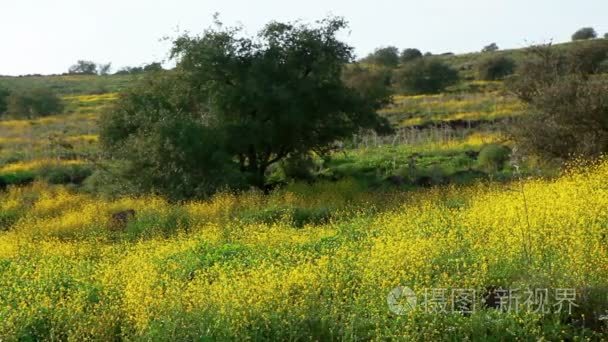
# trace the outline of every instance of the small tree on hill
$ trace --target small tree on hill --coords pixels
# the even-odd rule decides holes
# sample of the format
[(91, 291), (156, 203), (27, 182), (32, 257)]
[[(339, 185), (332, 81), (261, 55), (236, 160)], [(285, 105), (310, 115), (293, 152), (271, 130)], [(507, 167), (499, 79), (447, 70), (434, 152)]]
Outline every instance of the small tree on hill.
[(572, 40), (575, 41), (580, 40), (584, 40), (593, 39), (597, 37), (597, 34), (594, 28), (590, 27), (584, 27), (575, 32), (572, 36)]
[(498, 45), (496, 43), (492, 43), (486, 46), (482, 49), (482, 52), (491, 52), (498, 51), (499, 49)]
[(372, 54), (365, 58), (365, 61), (374, 64), (387, 67), (396, 67), (399, 63), (399, 48), (392, 46), (387, 47), (379, 48), (375, 50)]
[(98, 74), (101, 75), (108, 75), (110, 72), (112, 65), (111, 63), (106, 63), (108, 64), (99, 64), (98, 67)]
[(421, 51), (417, 49), (413, 48), (406, 48), (408, 49), (404, 49), (401, 53), (400, 59), (401, 63), (407, 63), (409, 62), (417, 59), (423, 57), (423, 55)]
[(163, 70), (161, 63), (155, 62), (144, 66), (143, 69), (144, 72), (161, 71)]
[(90, 75), (94, 75), (97, 74), (98, 68), (97, 64), (91, 61), (79, 60), (77, 63), (69, 68), (69, 73), (72, 74)]
[(458, 71), (436, 59), (423, 58), (408, 64), (395, 76), (395, 81), (402, 91), (412, 94), (426, 94), (439, 93), (447, 87), (451, 85), (456, 84), (459, 80), (459, 76)]

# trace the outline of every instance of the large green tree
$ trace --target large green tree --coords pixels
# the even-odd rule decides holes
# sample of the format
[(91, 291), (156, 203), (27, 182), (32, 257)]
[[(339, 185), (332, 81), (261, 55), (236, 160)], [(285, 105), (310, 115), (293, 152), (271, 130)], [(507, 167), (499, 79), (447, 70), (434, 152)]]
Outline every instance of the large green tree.
[[(200, 36), (183, 35), (174, 42), (172, 53), (177, 62), (175, 70), (161, 75), (155, 74), (148, 76), (148, 86), (142, 85), (124, 96), (115, 109), (106, 115), (102, 123), (102, 139), (108, 151), (132, 164), (140, 163), (138, 180), (143, 183), (149, 174), (162, 175), (168, 170), (178, 179), (189, 179), (188, 187), (195, 187), (199, 182), (211, 179), (228, 184), (222, 177), (226, 169), (236, 169), (253, 185), (263, 188), (268, 167), (288, 156), (314, 151), (322, 153), (336, 140), (346, 138), (361, 129), (389, 130), (386, 120), (377, 115), (376, 111), (387, 102), (388, 93), (379, 91), (369, 92), (350, 87), (341, 79), (345, 66), (354, 61), (353, 49), (335, 36), (346, 25), (344, 20), (330, 17), (314, 25), (271, 22), (255, 37), (244, 37), (240, 28), (224, 28), (220, 25), (207, 30)], [(145, 188), (157, 190), (162, 186), (152, 181)], [(219, 174), (201, 169), (222, 170)], [(197, 164), (197, 160), (207, 160), (206, 164)], [(203, 147), (213, 144), (213, 149)]]

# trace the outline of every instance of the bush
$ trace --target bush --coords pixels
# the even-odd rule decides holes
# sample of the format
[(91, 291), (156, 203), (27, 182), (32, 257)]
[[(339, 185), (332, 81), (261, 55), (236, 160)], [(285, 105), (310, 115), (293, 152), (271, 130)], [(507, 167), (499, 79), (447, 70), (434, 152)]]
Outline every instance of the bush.
[(498, 51), (499, 49), (498, 45), (496, 43), (492, 43), (486, 46), (482, 49), (482, 52), (491, 52)]
[(576, 156), (594, 158), (608, 151), (608, 125), (605, 120), (608, 115), (608, 80), (588, 73), (594, 68), (582, 67), (578, 63), (574, 68), (569, 60), (547, 46), (531, 49), (532, 57), (523, 61), (516, 77), (509, 79), (508, 86), (528, 107), (529, 115), (523, 116), (514, 124), (510, 126), (510, 135), (522, 148), (547, 160), (563, 161)]
[(436, 59), (424, 58), (406, 65), (396, 77), (396, 82), (402, 91), (412, 94), (426, 94), (439, 93), (447, 87), (456, 83), (459, 81), (459, 76), (458, 71)]
[(593, 39), (597, 37), (597, 34), (595, 30), (591, 27), (584, 27), (575, 32), (572, 36), (572, 40), (575, 41), (580, 40), (584, 40)]
[(296, 180), (312, 181), (315, 177), (314, 173), (315, 163), (311, 155), (307, 154), (296, 154), (290, 156), (281, 162), (281, 167), (283, 171), (286, 178)]
[(331, 212), (328, 208), (322, 207), (320, 208), (295, 208), (292, 215), (293, 225), (296, 227), (302, 227), (306, 225), (318, 225), (325, 224), (329, 222), (331, 218)]
[(608, 59), (608, 41), (602, 40), (598, 40), (596, 41), (588, 42), (575, 46), (567, 51), (569, 52), (564, 57), (568, 68), (568, 72), (572, 73), (593, 74), (599, 71), (601, 63)]
[(45, 115), (60, 113), (63, 109), (63, 104), (59, 96), (49, 89), (40, 88), (19, 92), (13, 92), (8, 96), (7, 103), (7, 113), (11, 116), (18, 118), (25, 118), (29, 119)]
[(421, 51), (417, 49), (413, 48), (406, 48), (408, 49), (404, 49), (401, 53), (400, 58), (401, 63), (407, 63), (409, 62), (423, 57), (423, 55)]
[(385, 47), (376, 49), (373, 53), (367, 56), (363, 61), (374, 64), (381, 66), (390, 67), (396, 67), (399, 63), (399, 49), (390, 45), (389, 47)]
[(392, 74), (390, 69), (386, 68), (364, 68), (357, 64), (350, 65), (343, 71), (342, 79), (346, 86), (355, 90), (362, 96), (369, 98), (382, 99), (381, 106), (385, 106), (389, 103), (392, 92)]
[(555, 159), (566, 160), (577, 156), (593, 158), (608, 152), (608, 126), (605, 121), (608, 116), (608, 80), (582, 77), (578, 75), (561, 76), (556, 82), (544, 86), (528, 103), (531, 115), (522, 117), (516, 124), (511, 127), (511, 135), (531, 152), (548, 159)]
[(66, 166), (54, 166), (41, 169), (39, 174), (41, 178), (45, 180), (51, 184), (76, 184), (78, 185), (84, 182), (92, 173), (92, 171), (90, 167), (78, 165), (70, 165)]
[(10, 94), (10, 93), (7, 89), (0, 87), (0, 115), (1, 115), (6, 112), (7, 108), (7, 101)]
[(499, 171), (503, 169), (505, 164), (509, 159), (511, 151), (508, 147), (496, 144), (489, 144), (481, 149), (478, 158), (478, 164), (480, 168), (488, 172), (494, 172)]
[(515, 68), (515, 62), (510, 58), (502, 56), (497, 56), (484, 59), (477, 65), (477, 71), (478, 79), (483, 80), (499, 80), (504, 78), (510, 75), (514, 72)]

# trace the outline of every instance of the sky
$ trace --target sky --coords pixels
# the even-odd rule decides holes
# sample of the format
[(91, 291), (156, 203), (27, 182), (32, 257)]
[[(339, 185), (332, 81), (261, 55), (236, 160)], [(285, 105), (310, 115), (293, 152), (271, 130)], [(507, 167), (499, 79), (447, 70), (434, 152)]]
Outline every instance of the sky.
[(66, 72), (71, 65), (81, 59), (104, 63), (112, 63), (114, 71), (125, 66), (136, 66), (158, 61), (166, 61), (171, 43), (162, 37), (175, 37), (186, 31), (196, 35), (211, 25), (214, 13), (219, 13), (221, 21), (228, 25), (242, 24), (248, 34), (254, 34), (271, 20), (312, 22), (330, 15), (344, 17), (350, 24), (349, 30), (340, 37), (354, 47), (358, 57), (363, 57), (378, 47), (392, 45), (401, 48), (417, 48), (424, 52), (441, 53), (447, 52), (460, 53), (478, 51), (484, 46), (496, 41), (500, 48), (519, 48), (535, 43), (568, 41), (573, 32), (582, 27), (591, 26), (602, 36), (608, 31), (608, 0), (375, 0), (371, 1), (323, 0), (290, 1), (282, 0), (171, 0), (0, 0), (0, 75), (49, 74)]

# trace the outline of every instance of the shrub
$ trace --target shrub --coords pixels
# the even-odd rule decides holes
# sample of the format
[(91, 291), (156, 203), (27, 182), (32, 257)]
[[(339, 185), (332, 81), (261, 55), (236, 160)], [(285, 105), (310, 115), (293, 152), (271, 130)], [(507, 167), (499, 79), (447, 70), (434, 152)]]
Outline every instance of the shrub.
[(568, 68), (568, 72), (572, 73), (593, 74), (599, 71), (601, 63), (608, 59), (608, 41), (602, 40), (595, 41), (589, 42), (575, 46), (568, 50), (564, 57)]
[(413, 94), (439, 93), (447, 87), (456, 83), (459, 81), (459, 76), (458, 71), (445, 64), (438, 60), (434, 59), (424, 58), (406, 65), (396, 77), (396, 82), (402, 91)]
[(608, 80), (589, 74), (590, 68), (572, 67), (568, 59), (545, 46), (532, 49), (532, 57), (523, 61), (516, 77), (509, 79), (508, 88), (527, 104), (529, 115), (523, 116), (509, 128), (511, 136), (522, 148), (547, 160), (566, 160), (576, 156), (594, 158), (608, 151), (608, 126), (605, 121), (608, 116)]
[(408, 49), (404, 49), (401, 53), (400, 58), (401, 63), (407, 63), (409, 62), (423, 57), (423, 55), (421, 51), (417, 49), (413, 48), (406, 48)]
[(30, 119), (40, 116), (45, 116), (50, 114), (59, 113), (63, 110), (63, 104), (58, 95), (49, 89), (41, 88), (18, 92), (13, 92), (8, 96), (7, 103), (7, 113), (13, 117)]
[(45, 180), (51, 184), (81, 184), (93, 173), (90, 167), (79, 165), (69, 165), (67, 166), (54, 166), (41, 169), (39, 174), (41, 178)]
[(509, 159), (511, 151), (508, 147), (497, 144), (489, 144), (481, 149), (478, 158), (478, 164), (480, 168), (486, 171), (491, 172), (501, 171), (504, 167), (504, 165)]
[(591, 27), (584, 27), (575, 32), (572, 36), (572, 40), (574, 41), (581, 40), (585, 40), (592, 39), (597, 37), (597, 34), (595, 30)]
[(331, 212), (328, 208), (322, 207), (320, 208), (298, 208), (294, 209), (292, 216), (294, 226), (298, 227), (302, 227), (309, 224), (314, 225), (319, 225), (324, 224), (329, 222), (331, 218)]
[(482, 52), (491, 52), (498, 51), (499, 49), (498, 45), (496, 43), (492, 43), (486, 46), (482, 49)]
[(510, 58), (503, 56), (496, 56), (483, 59), (477, 66), (477, 71), (478, 79), (483, 80), (499, 80), (504, 78), (510, 75), (514, 72), (515, 68), (515, 62)]
[(83, 181), (83, 190), (91, 194), (100, 195), (107, 198), (117, 198), (123, 196), (123, 197), (133, 193), (135, 191), (129, 187), (129, 184), (109, 170), (97, 170)]
[(600, 79), (591, 79), (576, 75), (562, 76), (555, 82), (542, 87), (539, 93), (528, 102), (531, 115), (522, 117), (516, 124), (511, 127), (511, 133), (517, 141), (521, 143), (532, 152), (548, 159), (557, 159), (566, 160), (578, 155), (584, 157), (596, 157), (608, 151), (608, 126), (605, 121), (608, 116), (608, 80)]
[(10, 91), (7, 89), (0, 87), (0, 115), (1, 115), (6, 112), (7, 108), (7, 101), (10, 94)]
[(376, 49), (373, 53), (367, 56), (363, 61), (374, 64), (381, 66), (390, 67), (396, 67), (399, 63), (399, 49), (390, 45), (389, 47), (384, 47)]
[(295, 154), (290, 156), (281, 162), (281, 167), (283, 171), (286, 178), (296, 180), (312, 181), (315, 177), (314, 174), (315, 162), (310, 154)]
[(364, 68), (357, 64), (350, 65), (343, 71), (342, 79), (346, 86), (355, 90), (362, 96), (369, 98), (382, 99), (381, 105), (384, 106), (389, 103), (392, 93), (391, 84), (392, 86), (392, 74), (390, 69), (386, 68)]

